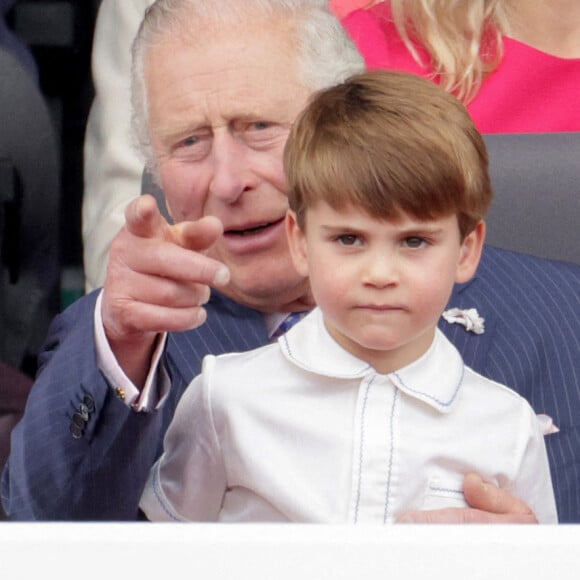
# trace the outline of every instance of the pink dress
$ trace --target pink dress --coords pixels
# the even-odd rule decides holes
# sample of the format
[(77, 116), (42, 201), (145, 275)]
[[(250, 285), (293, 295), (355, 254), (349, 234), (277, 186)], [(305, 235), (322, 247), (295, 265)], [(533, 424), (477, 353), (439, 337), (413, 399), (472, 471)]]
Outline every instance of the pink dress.
[[(550, 55), (508, 37), (504, 37), (504, 56), (500, 65), (484, 82), (475, 99), (467, 107), (481, 133), (526, 133), (580, 131), (580, 59), (565, 59)], [(387, 68), (416, 74), (426, 77), (430, 76), (431, 70), (421, 67), (413, 58), (403, 43), (392, 20), (389, 3), (383, 2), (367, 10), (356, 10), (343, 19), (343, 23), (366, 61), (368, 68)], [(418, 50), (425, 63), (429, 61), (426, 51)]]
[(369, 0), (330, 0), (328, 4), (330, 9), (337, 17), (341, 18), (348, 14), (356, 9), (364, 7), (365, 5), (369, 3)]

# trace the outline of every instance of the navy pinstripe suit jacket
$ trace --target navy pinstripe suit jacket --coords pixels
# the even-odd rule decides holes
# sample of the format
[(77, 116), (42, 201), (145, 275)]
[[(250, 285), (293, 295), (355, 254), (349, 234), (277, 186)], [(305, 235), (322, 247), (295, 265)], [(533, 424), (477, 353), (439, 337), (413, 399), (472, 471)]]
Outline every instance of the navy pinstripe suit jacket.
[[(13, 433), (11, 456), (2, 480), (2, 500), (12, 519), (135, 520), (139, 498), (150, 467), (160, 452), (164, 433), (184, 388), (198, 371), (204, 354), (248, 350), (268, 341), (262, 315), (215, 294), (208, 306), (208, 322), (195, 331), (170, 335), (165, 355), (172, 379), (172, 392), (161, 411), (139, 415), (121, 403), (96, 367), (92, 324), (95, 295), (86, 296), (54, 321), (41, 361), (42, 365), (21, 423)], [(514, 388), (529, 400), (536, 412), (551, 415), (561, 432), (547, 436), (547, 445), (561, 522), (580, 522), (580, 266), (553, 262), (487, 247), (475, 279), (454, 289), (450, 307), (476, 308), (486, 321), (483, 335), (468, 334), (463, 327), (442, 322), (441, 327), (462, 353), (466, 363), (477, 371)], [(75, 438), (71, 432), (71, 421), (89, 394), (91, 403), (82, 436)], [(485, 437), (485, 426), (474, 427)]]

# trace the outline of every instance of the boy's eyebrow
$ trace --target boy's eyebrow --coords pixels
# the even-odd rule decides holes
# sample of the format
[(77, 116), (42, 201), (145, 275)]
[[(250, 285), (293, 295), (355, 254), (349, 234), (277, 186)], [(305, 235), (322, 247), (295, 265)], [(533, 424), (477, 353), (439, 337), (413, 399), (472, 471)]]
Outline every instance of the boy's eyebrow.
[(429, 233), (430, 235), (434, 235), (442, 232), (445, 230), (441, 226), (434, 224), (426, 223), (424, 224), (414, 224), (407, 227), (402, 228), (401, 232), (407, 235), (417, 234), (424, 233)]
[[(445, 230), (438, 224), (427, 222), (419, 222), (411, 224), (407, 226), (402, 226), (399, 232), (400, 234), (409, 236), (423, 234), (427, 233), (431, 235), (437, 235)], [(321, 224), (321, 228), (331, 233), (339, 231), (347, 231), (351, 233), (365, 233), (366, 229), (363, 227), (357, 227), (347, 222), (342, 223), (330, 224)]]
[(345, 223), (335, 224), (321, 224), (320, 228), (327, 231), (330, 233), (347, 231), (351, 233), (364, 233), (366, 229), (352, 226), (353, 225), (346, 222)]

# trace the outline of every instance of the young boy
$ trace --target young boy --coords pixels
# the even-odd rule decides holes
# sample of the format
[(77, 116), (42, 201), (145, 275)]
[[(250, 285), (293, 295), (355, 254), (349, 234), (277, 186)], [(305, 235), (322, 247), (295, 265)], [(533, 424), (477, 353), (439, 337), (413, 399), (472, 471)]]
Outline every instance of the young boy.
[(492, 199), (485, 146), (462, 105), (434, 84), (410, 75), (383, 71), (360, 75), (317, 95), (293, 127), (284, 154), (289, 185), (288, 240), (297, 270), (308, 277), (318, 308), (271, 345), (246, 353), (206, 357), (202, 372), (184, 394), (165, 440), (165, 451), (153, 470), (140, 503), (149, 520), (348, 522), (393, 523), (404, 511), (466, 505), (462, 493), (463, 475), (473, 470), (524, 500), (541, 522), (554, 523), (557, 517), (543, 437), (536, 417), (524, 398), (464, 367), (460, 354), (436, 327), (455, 283), (466, 282), (476, 273), (486, 229), (483, 220)]

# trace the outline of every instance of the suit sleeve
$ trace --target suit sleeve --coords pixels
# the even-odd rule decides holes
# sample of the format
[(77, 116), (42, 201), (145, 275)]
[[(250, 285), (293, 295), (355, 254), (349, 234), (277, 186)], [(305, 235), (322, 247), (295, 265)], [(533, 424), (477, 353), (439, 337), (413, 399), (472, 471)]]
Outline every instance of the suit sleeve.
[(2, 502), (7, 515), (14, 520), (131, 520), (137, 518), (139, 499), (150, 468), (155, 461), (163, 427), (161, 412), (136, 413), (117, 398), (97, 366), (94, 341), (93, 313), (96, 297), (95, 293), (81, 299), (53, 321), (40, 360), (40, 369), (29, 397), (23, 418), (12, 433), (11, 452), (2, 479)]
[(486, 246), (476, 277), (470, 282), (456, 286), (448, 307), (475, 308), (485, 319), (485, 331), (483, 335), (476, 335), (459, 326), (442, 322), (441, 327), (460, 352), (466, 364), (479, 373), (511, 388), (527, 399), (534, 411), (551, 417), (560, 431), (546, 437), (545, 441), (548, 452), (560, 523), (580, 523), (580, 420), (580, 358), (580, 265), (542, 259)]

